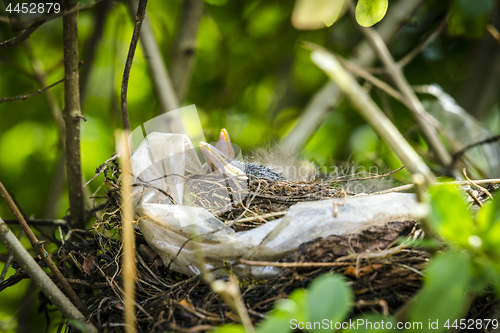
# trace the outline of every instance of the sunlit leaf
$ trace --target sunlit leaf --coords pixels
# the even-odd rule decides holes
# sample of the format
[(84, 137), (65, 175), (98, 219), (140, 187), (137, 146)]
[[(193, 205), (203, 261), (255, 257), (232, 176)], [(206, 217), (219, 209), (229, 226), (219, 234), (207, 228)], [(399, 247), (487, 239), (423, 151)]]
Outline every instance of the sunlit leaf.
[(292, 16), (292, 23), (295, 28), (303, 30), (321, 29), (322, 28), (331, 26), (345, 11), (346, 7), (343, 5), (347, 2), (344, 0), (296, 0)]
[(360, 25), (364, 27), (368, 27), (372, 26), (382, 20), (385, 15), (387, 11), (388, 5), (388, 0), (359, 0), (356, 6), (355, 14), (356, 20)]
[[(472, 273), (471, 260), (466, 252), (449, 252), (433, 258), (426, 270), (427, 275), (424, 286), (416, 297), (415, 302), (411, 309), (410, 322), (422, 322), (425, 326), (430, 322), (439, 321), (439, 329), (435, 330), (435, 333), (445, 331), (443, 325), (448, 319), (452, 321), (463, 315), (468, 305), (467, 301), (468, 297), (469, 286), (472, 279)], [(421, 331), (422, 328), (408, 330), (416, 332)]]
[[(334, 323), (339, 322), (346, 316), (349, 311), (351, 302), (353, 298), (351, 289), (346, 283), (344, 279), (339, 275), (331, 275), (321, 276), (314, 281), (308, 289), (306, 298), (307, 300), (306, 304), (307, 322), (323, 322), (323, 320), (330, 320)], [(310, 330), (316, 332), (325, 331), (321, 327), (317, 328)]]
[(430, 219), (433, 225), (434, 230), (443, 236), (447, 241), (455, 242), (467, 247), (468, 243), (469, 237), (474, 235), (475, 229), (473, 220), (463, 198), (459, 193), (457, 187), (450, 185), (437, 185), (430, 189), (431, 197), (431, 205), (432, 209)]
[(500, 199), (499, 195), (496, 195), (493, 200), (488, 203), (481, 208), (477, 215), (476, 222), (477, 222), (478, 232), (483, 240), (485, 248), (489, 251), (495, 252), (496, 254), (500, 256)]

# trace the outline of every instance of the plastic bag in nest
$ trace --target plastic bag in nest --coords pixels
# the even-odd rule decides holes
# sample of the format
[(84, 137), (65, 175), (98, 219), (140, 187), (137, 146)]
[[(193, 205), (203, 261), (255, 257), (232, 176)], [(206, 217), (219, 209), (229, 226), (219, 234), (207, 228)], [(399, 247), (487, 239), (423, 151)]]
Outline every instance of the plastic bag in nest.
[[(207, 174), (200, 161), (189, 138), (183, 134), (170, 134), (154, 132), (148, 135), (131, 157), (132, 169), (137, 185), (134, 190), (135, 217), (142, 233), (149, 244), (171, 269), (190, 276), (200, 274), (200, 266), (195, 251), (202, 251), (206, 268), (212, 270), (217, 275), (225, 275), (225, 263), (234, 263), (239, 259), (275, 261), (281, 259), (305, 242), (334, 234), (338, 235), (356, 233), (375, 225), (381, 225), (391, 222), (413, 220), (411, 212), (415, 202), (414, 194), (393, 193), (382, 195), (332, 199), (309, 202), (302, 202), (292, 205), (283, 218), (271, 221), (250, 230), (235, 232), (203, 207), (192, 206), (192, 185), (193, 179), (201, 183), (213, 183), (213, 178), (221, 180), (213, 186), (220, 186), (221, 182), (225, 184), (225, 192), (219, 190), (214, 197), (226, 195), (231, 200), (244, 200), (233, 195), (234, 189), (242, 190), (247, 183), (244, 175), (237, 176), (233, 183), (228, 183), (226, 175), (219, 173)], [(269, 277), (279, 273), (280, 269), (273, 267), (252, 267), (241, 265), (234, 265), (231, 270), (239, 276)]]

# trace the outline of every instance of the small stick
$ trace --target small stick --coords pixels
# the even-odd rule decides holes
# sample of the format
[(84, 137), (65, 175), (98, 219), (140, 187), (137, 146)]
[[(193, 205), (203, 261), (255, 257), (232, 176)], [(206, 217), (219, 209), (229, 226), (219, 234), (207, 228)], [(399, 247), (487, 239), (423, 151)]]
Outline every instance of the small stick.
[[(465, 178), (475, 186), (480, 189), (485, 193), (493, 200), (493, 197), (489, 191), (485, 188), (479, 185), (474, 181), (473, 181), (468, 177), (466, 172), (466, 168), (463, 168), (463, 173)], [(482, 206), (481, 203), (480, 206)]]
[(275, 267), (292, 268), (315, 267), (328, 267), (343, 266), (347, 266), (352, 265), (352, 263), (346, 262), (291, 262), (293, 263), (285, 262), (277, 262), (257, 261), (242, 259), (240, 259), (238, 263), (251, 266), (270, 266)]
[(122, 217), (121, 221), (122, 227), (123, 253), (123, 287), (124, 291), (123, 295), (125, 312), (125, 331), (128, 333), (136, 333), (135, 300), (135, 284), (136, 274), (135, 251), (135, 241), (133, 219), (132, 188), (131, 169), (129, 154), (128, 139), (128, 131), (124, 131), (123, 133), (115, 135), (118, 145), (117, 149), (119, 152), (123, 178), (121, 184), (122, 212)]
[(65, 81), (65, 77), (47, 86), (37, 90), (36, 91), (29, 94), (16, 96), (12, 97), (6, 97), (0, 98), (0, 104), (7, 101), (21, 100), (25, 100), (36, 95), (38, 95), (55, 86)]
[(122, 116), (123, 126), (124, 130), (130, 130), (130, 125), (128, 113), (127, 102), (127, 95), (128, 83), (133, 60), (138, 42), (140, 30), (144, 19), (146, 10), (147, 0), (140, 0), (139, 3), (135, 20), (135, 25), (132, 38), (127, 57), (126, 63), (122, 80), (121, 93), (121, 102)]
[[(11, 265), (14, 258), (12, 253), (9, 253), (9, 255), (6, 261), (5, 262), (4, 268), (0, 276), (0, 284), (2, 284), (5, 279), (5, 277), (10, 266)], [(21, 230), (17, 238), (19, 241), (25, 235), (24, 230)]]
[(89, 333), (97, 333), (98, 331), (92, 323), (87, 323), (84, 316), (66, 297), (35, 261), (0, 217), (0, 240), (5, 246), (9, 252), (13, 254), (16, 259), (36, 284), (48, 298), (66, 318), (79, 321)]
[[(88, 316), (89, 312), (78, 296), (72, 288), (54, 263), (45, 249), (43, 241), (39, 241), (36, 236), (30, 228), (19, 210), (15, 204), (2, 183), (0, 181), (0, 194), (3, 198), (23, 229), (34, 248), (61, 284), (65, 291), (81, 312)], [(50, 298), (50, 295), (46, 295)]]
[(498, 43), (500, 43), (500, 33), (492, 24), (488, 24), (487, 27), (488, 32), (493, 36)]

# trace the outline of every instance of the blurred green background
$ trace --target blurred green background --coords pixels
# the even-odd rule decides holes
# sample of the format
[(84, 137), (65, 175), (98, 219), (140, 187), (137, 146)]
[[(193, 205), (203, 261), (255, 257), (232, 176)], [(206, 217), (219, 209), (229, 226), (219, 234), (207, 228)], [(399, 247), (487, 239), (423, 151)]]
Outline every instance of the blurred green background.
[[(311, 62), (309, 51), (301, 47), (301, 42), (313, 42), (346, 57), (363, 38), (352, 15), (346, 14), (331, 27), (313, 31), (298, 31), (290, 23), (294, 1), (207, 1), (199, 27), (196, 61), (188, 92), (181, 105), (195, 104), (201, 119), (206, 138), (215, 141), (221, 128), (227, 128), (234, 142), (247, 153), (257, 146), (282, 139), (295, 125), (309, 100), (327, 81), (326, 75)], [(453, 1), (429, 0), (403, 25), (389, 45), (395, 59), (400, 59), (410, 51), (449, 14), (449, 26), (404, 69), (411, 85), (437, 83), (463, 107), (480, 120), (494, 133), (499, 133), (500, 45), (485, 28), (489, 22), (498, 28), (498, 2), (457, 0)], [(14, 195), (27, 215), (39, 218), (64, 218), (69, 206), (61, 158), (60, 133), (52, 111), (63, 108), (63, 83), (50, 90), (53, 100), (42, 94), (23, 100), (0, 103), (0, 180)], [(82, 162), (84, 182), (93, 177), (96, 168), (115, 152), (114, 131), (122, 126), (119, 99), (122, 75), (133, 29), (133, 20), (125, 3), (117, 1), (105, 7), (102, 3), (79, 14), (79, 43), (81, 66), (80, 77), (85, 79), (81, 103), (86, 122), (81, 122)], [(321, 166), (329, 167), (349, 163), (360, 165), (376, 165), (385, 170), (398, 168), (400, 163), (345, 100), (330, 113), (302, 150), (301, 155)], [(46, 85), (63, 78), (62, 19), (58, 18), (43, 25), (25, 42), (0, 53), (0, 98), (27, 94), (43, 87), (38, 74), (43, 74)], [(160, 107), (142, 51), (138, 46), (131, 73), (128, 94), (129, 115), (132, 129), (160, 114)], [(171, 47), (178, 32), (182, 0), (155, 1), (149, 0), (148, 11), (167, 68), (171, 61)], [(426, 145), (415, 132), (414, 121), (405, 107), (372, 88), (372, 96), (389, 114), (402, 133), (419, 149), (426, 151)], [(21, 302), (19, 290), (29, 285), (25, 280), (14, 289), (9, 288), (0, 294), (0, 329), (15, 330), (17, 304)], [(87, 59), (93, 33), (99, 23), (103, 23), (103, 35), (98, 39), (94, 60)], [(0, 22), (0, 42), (14, 36), (6, 19)], [(94, 194), (102, 183), (102, 175), (89, 184), (87, 194)], [(0, 204), (0, 218), (13, 218), (2, 200)], [(0, 16), (6, 18), (4, 4), (0, 2)], [(34, 315), (33, 321), (44, 322), (43, 315)], [(403, 0), (389, 2), (389, 9), (397, 2)], [(404, 181), (405, 173), (399, 178)]]

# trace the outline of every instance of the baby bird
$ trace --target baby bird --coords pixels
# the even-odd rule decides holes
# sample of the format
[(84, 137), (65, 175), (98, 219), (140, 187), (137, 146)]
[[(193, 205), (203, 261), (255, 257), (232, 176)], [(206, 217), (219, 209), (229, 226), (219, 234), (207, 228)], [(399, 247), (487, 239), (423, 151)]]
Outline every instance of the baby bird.
[(210, 171), (218, 170), (223, 173), (236, 176), (237, 175), (250, 175), (255, 177), (272, 181), (285, 180), (282, 176), (269, 168), (253, 163), (240, 161), (235, 159), (235, 153), (231, 143), (229, 135), (226, 129), (222, 129), (218, 140), (215, 147), (205, 142), (200, 142), (199, 146), (207, 162), (207, 166)]

